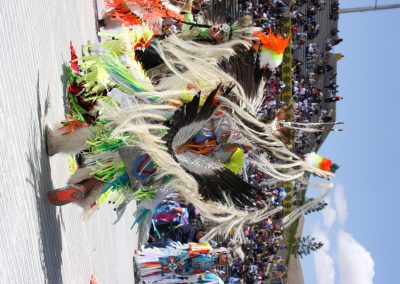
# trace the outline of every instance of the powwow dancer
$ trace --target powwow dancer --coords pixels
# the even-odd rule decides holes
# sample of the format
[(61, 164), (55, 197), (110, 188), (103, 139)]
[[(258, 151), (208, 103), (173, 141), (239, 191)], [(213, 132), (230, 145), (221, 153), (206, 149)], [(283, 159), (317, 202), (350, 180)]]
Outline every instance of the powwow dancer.
[(183, 20), (183, 16), (180, 14), (181, 10), (180, 7), (172, 5), (168, 0), (105, 0), (105, 16), (110, 18), (115, 21), (119, 22), (125, 26), (130, 27), (130, 26), (141, 25), (144, 23), (151, 27), (157, 34), (162, 34), (162, 29), (163, 21), (168, 18), (172, 17), (179, 20)]
[[(251, 204), (254, 188), (240, 177), (244, 162), (244, 149), (249, 149), (247, 161), (277, 180), (292, 180), (308, 172), (323, 176), (332, 174), (310, 166), (290, 151), (274, 134), (275, 125), (262, 123), (254, 116), (255, 106), (246, 98), (246, 93), (234, 75), (222, 70), (219, 65), (223, 57), (228, 58), (235, 54), (232, 47), (239, 44), (249, 49), (248, 41), (229, 42), (211, 47), (184, 40), (172, 35), (160, 41), (153, 40), (153, 47), (167, 68), (163, 78), (155, 81), (147, 77), (136, 58), (136, 49), (148, 47), (150, 32), (142, 27), (135, 27), (91, 48), (93, 54), (82, 58), (83, 65), (78, 83), (83, 83), (85, 99), (98, 102), (95, 108), (100, 115), (89, 125), (84, 121), (71, 118), (64, 125), (49, 132), (49, 148), (55, 152), (78, 152), (85, 149), (85, 166), (72, 176), (67, 187), (49, 193), (49, 200), (57, 206), (80, 200), (90, 212), (108, 200), (114, 202), (117, 213), (121, 215), (130, 199), (139, 201), (135, 224), (139, 226), (140, 240), (145, 243), (151, 222), (151, 213), (163, 199), (176, 192), (194, 204), (204, 217), (218, 224), (204, 237), (208, 240), (217, 234), (229, 234), (234, 226), (238, 227), (235, 238), (243, 240), (243, 226), (247, 223), (258, 222), (277, 212), (281, 208), (266, 208), (262, 210), (247, 209)], [(106, 96), (98, 96), (98, 92), (106, 92)], [(274, 162), (269, 161), (272, 155)], [(240, 106), (246, 106), (247, 111)]]
[[(213, 250), (209, 244), (188, 243), (190, 244), (173, 243), (169, 246), (164, 248), (147, 248), (142, 250), (137, 257), (137, 261), (140, 269), (141, 279), (147, 283), (224, 283), (216, 274), (216, 265), (226, 265), (228, 261), (228, 251), (224, 248)], [(206, 275), (211, 272), (215, 273), (212, 275)]]

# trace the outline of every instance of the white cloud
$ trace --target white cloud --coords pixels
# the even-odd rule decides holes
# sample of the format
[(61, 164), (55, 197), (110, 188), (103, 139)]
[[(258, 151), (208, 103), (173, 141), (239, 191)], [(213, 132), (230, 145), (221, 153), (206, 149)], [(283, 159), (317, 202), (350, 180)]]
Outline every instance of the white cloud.
[[(322, 230), (318, 224), (314, 229), (311, 235), (318, 241), (322, 241), (325, 245), (314, 253), (314, 269), (317, 284), (335, 284), (336, 274), (340, 276), (340, 284), (373, 284), (373, 280), (375, 273), (374, 267), (375, 265), (371, 253), (356, 240), (354, 239), (352, 235), (343, 229), (347, 220), (348, 213), (347, 202), (345, 196), (343, 185), (338, 185), (335, 191), (333, 199), (334, 201), (334, 207), (332, 207), (331, 200), (328, 198), (325, 200), (328, 204), (322, 212), (323, 218), (323, 228), (327, 230)], [(337, 235), (337, 241), (335, 249), (334, 259), (330, 252), (330, 242), (329, 238)], [(339, 222), (339, 230), (332, 231), (332, 227), (337, 218)]]
[(335, 191), (334, 197), (336, 208), (338, 219), (341, 225), (345, 225), (344, 224), (346, 221), (348, 213), (347, 208), (347, 202), (344, 195), (344, 188), (342, 185), (338, 185)]
[(331, 204), (331, 201), (329, 197), (328, 196), (325, 200), (326, 204), (327, 202), (328, 204), (322, 211), (322, 215), (324, 220), (324, 224), (328, 230), (330, 230), (336, 219), (336, 212), (333, 208)]
[(375, 273), (374, 268), (374, 261), (370, 253), (348, 233), (340, 230), (338, 234), (338, 259), (341, 283), (344, 284), (373, 284), (373, 278)]
[(330, 244), (329, 239), (325, 232), (320, 230), (319, 225), (313, 230), (312, 236), (315, 237), (316, 241), (320, 241), (324, 243), (324, 246), (322, 247), (314, 253), (314, 264), (316, 280), (316, 284), (334, 284), (335, 274), (335, 270), (334, 261), (332, 257), (329, 253)]

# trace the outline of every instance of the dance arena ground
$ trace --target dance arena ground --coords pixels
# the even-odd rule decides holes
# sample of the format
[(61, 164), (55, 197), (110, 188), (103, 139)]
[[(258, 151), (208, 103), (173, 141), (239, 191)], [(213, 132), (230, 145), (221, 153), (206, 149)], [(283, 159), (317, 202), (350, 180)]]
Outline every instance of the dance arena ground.
[(64, 110), (63, 98), (66, 78), (62, 76), (63, 72), (62, 63), (69, 60), (69, 41), (72, 40), (77, 50), (88, 40), (96, 40), (94, 9), (92, 0), (34, 1), (22, 0), (20, 1), (4, 1), (0, 6), (0, 59), (2, 71), (0, 73), (0, 106), (1, 138), (0, 155), (1, 159), (0, 222), (0, 283), (89, 283), (91, 271), (95, 273), (100, 283), (133, 283), (132, 256), (135, 244), (134, 232), (129, 229), (132, 221), (131, 212), (127, 212), (124, 219), (117, 225), (113, 227), (114, 214), (107, 205), (88, 221), (83, 221), (80, 215), (82, 210), (74, 205), (57, 208), (47, 203), (46, 193), (50, 189), (64, 186), (68, 176), (67, 156), (57, 156), (50, 158), (46, 155), (43, 131), (46, 124), (59, 121), (63, 118)]

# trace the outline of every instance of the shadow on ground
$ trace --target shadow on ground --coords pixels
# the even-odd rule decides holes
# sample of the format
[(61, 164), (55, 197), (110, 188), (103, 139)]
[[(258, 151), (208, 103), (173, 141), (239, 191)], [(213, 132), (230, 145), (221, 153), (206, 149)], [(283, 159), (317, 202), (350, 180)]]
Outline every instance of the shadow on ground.
[(29, 149), (26, 154), (26, 158), (30, 168), (30, 175), (28, 181), (35, 193), (36, 199), (38, 221), (40, 233), (39, 246), (41, 250), (41, 263), (43, 272), (46, 278), (46, 283), (63, 283), (61, 271), (62, 259), (61, 255), (62, 249), (62, 245), (60, 221), (57, 217), (56, 211), (56, 207), (49, 204), (47, 200), (47, 192), (53, 188), (49, 158), (46, 152), (46, 147), (44, 131), (44, 125), (42, 125), (43, 117), (48, 113), (49, 103), (49, 90), (47, 93), (43, 108), (42, 107), (40, 95), (40, 80), (38, 73), (37, 88), (37, 114), (32, 114), (31, 125), (31, 129), (29, 141)]
[(62, 75), (60, 76), (60, 80), (62, 84), (63, 88), (63, 95), (62, 97), (63, 99), (64, 113), (69, 113), (70, 111), (70, 107), (68, 97), (68, 91), (67, 93), (68, 87), (68, 69), (67, 65), (63, 64), (62, 67)]

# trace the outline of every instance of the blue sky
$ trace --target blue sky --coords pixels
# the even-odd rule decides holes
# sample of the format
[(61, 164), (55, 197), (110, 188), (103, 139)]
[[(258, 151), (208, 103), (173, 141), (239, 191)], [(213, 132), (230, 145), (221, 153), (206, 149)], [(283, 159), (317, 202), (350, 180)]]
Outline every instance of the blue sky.
[[(339, 23), (340, 36), (345, 40), (334, 50), (344, 54), (345, 58), (338, 62), (338, 76), (339, 94), (345, 99), (337, 104), (337, 120), (345, 121), (344, 132), (332, 133), (320, 150), (320, 154), (330, 158), (341, 166), (336, 176), (335, 187), (330, 196), (330, 208), (323, 213), (314, 213), (306, 217), (305, 234), (314, 234), (329, 243), (321, 253), (306, 257), (303, 263), (305, 283), (327, 284), (332, 283), (353, 284), (378, 283), (394, 283), (398, 270), (397, 259), (400, 252), (398, 210), (400, 206), (400, 188), (399, 184), (400, 170), (400, 94), (398, 84), (400, 80), (399, 72), (400, 62), (399, 50), (400, 44), (399, 29), (400, 9), (364, 13), (342, 14)], [(375, 0), (341, 0), (341, 8), (348, 7), (375, 5)], [(395, 0), (389, 1), (379, 0), (378, 5), (400, 3)], [(316, 274), (315, 256), (318, 264), (325, 263)], [(373, 282), (365, 278), (371, 278), (374, 270)]]

